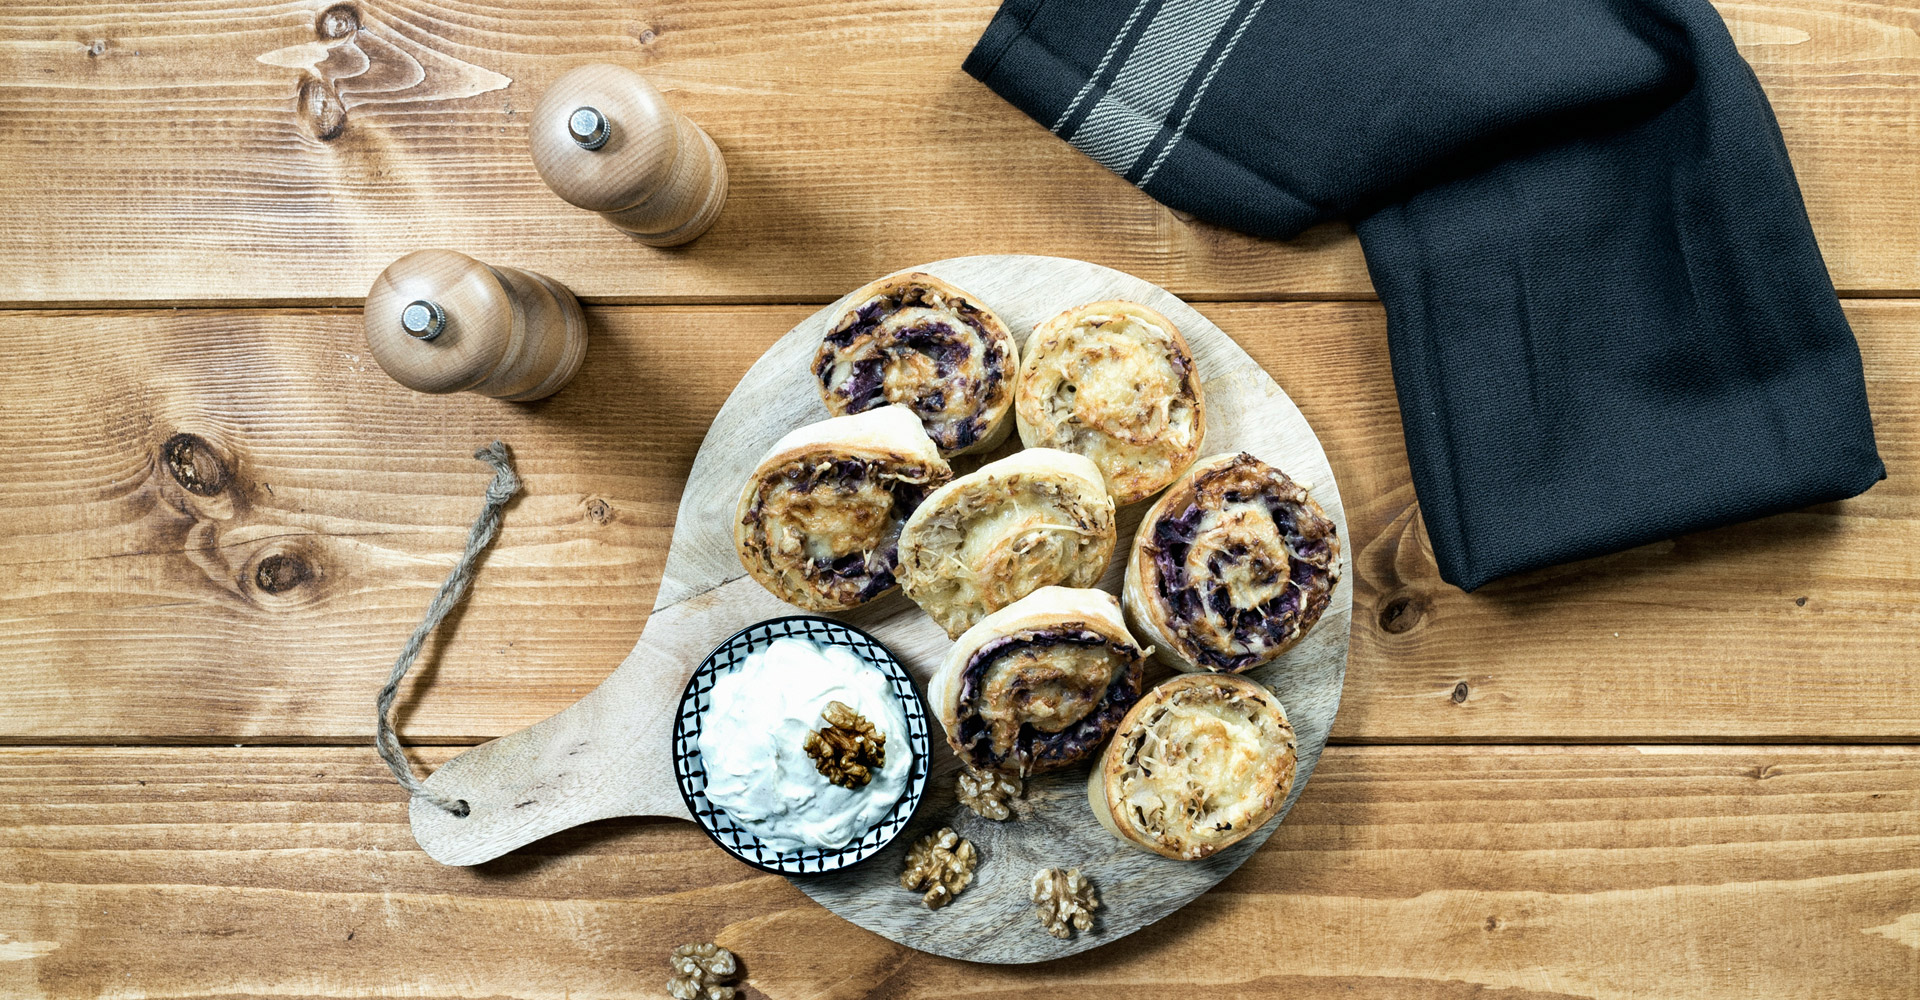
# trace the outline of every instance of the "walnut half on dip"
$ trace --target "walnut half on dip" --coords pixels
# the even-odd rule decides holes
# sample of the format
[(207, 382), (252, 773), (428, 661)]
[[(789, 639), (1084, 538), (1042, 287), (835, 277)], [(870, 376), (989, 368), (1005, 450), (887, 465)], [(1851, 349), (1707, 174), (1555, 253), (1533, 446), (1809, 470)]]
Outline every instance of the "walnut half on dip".
[(1239, 675), (1196, 673), (1176, 676), (1145, 694), (1127, 715), (1088, 782), (1089, 803), (1102, 826), (1127, 843), (1178, 860), (1201, 860), (1253, 833), (1275, 815), (1289, 795), (1296, 769), (1296, 739), (1278, 698), (1260, 684)]

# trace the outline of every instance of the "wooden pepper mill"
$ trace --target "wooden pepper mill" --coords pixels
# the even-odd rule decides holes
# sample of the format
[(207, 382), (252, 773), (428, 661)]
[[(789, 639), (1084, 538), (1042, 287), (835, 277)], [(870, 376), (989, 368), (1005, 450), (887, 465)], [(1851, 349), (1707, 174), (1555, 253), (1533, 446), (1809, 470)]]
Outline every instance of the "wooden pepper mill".
[(687, 243), (704, 233), (718, 217), (727, 195), (727, 172), (723, 158), (709, 136), (690, 120), (672, 109), (654, 86), (632, 70), (608, 64), (591, 64), (568, 71), (545, 91), (534, 110), (529, 141), (535, 166), (544, 180), (564, 201), (599, 214), (643, 243), (664, 247)]
[(577, 299), (567, 288), (542, 275), (512, 268), (491, 266), (451, 250), (421, 250), (396, 260), (376, 279), (366, 299), (363, 326), (368, 345), (377, 362), (396, 382), (423, 393), (471, 392), (514, 401), (537, 400), (558, 392), (578, 371), (587, 346), (586, 319)]

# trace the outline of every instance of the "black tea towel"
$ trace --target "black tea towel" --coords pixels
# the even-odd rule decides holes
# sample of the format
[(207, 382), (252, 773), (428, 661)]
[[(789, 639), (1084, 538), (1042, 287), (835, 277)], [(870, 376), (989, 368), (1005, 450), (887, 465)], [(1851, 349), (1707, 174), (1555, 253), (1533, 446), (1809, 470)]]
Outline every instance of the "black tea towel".
[(1443, 577), (1468, 591), (1507, 574), (1854, 495), (1884, 477), (1869, 418), (1860, 358), (1815, 242), (1778, 128), (1762, 90), (1707, 0), (1005, 0), (964, 68), (1042, 124), (1167, 205), (1254, 235), (1289, 239), (1317, 221), (1351, 219), (1388, 318), (1390, 350), (1413, 480)]

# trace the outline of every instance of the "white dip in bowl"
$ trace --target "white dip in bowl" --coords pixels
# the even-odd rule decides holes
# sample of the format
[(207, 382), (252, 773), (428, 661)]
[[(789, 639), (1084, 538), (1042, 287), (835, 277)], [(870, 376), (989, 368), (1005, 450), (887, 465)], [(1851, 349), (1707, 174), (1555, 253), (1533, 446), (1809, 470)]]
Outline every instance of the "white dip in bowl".
[[(807, 848), (842, 848), (881, 821), (904, 794), (914, 758), (904, 710), (890, 688), (888, 676), (846, 647), (821, 645), (799, 638), (783, 637), (748, 655), (738, 668), (715, 679), (697, 743), (706, 776), (705, 797), (770, 848), (785, 853)], [(852, 790), (828, 782), (802, 747), (809, 733), (825, 728), (822, 712), (831, 701), (841, 701), (865, 717), (885, 739), (885, 762), (864, 786)]]

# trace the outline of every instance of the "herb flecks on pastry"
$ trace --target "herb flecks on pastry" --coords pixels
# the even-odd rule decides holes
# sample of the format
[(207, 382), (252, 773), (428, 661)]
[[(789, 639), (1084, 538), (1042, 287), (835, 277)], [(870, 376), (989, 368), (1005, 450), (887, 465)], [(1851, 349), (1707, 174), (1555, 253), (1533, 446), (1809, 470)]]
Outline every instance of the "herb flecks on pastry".
[(1071, 309), (1037, 326), (1025, 346), (1014, 403), (1020, 438), (1027, 447), (1057, 448), (1087, 456), (1100, 468), (1110, 494), (1122, 506), (1147, 498), (1169, 484), (1193, 462), (1204, 436), (1204, 403), (1191, 352), (1176, 326), (1156, 311), (1134, 303), (1107, 300)]
[(1176, 860), (1200, 860), (1236, 843), (1266, 823), (1283, 805), (1295, 778), (1296, 738), (1279, 701), (1268, 689), (1245, 677), (1223, 674), (1183, 674), (1147, 692), (1129, 712), (1089, 780), (1089, 801), (1100, 823), (1123, 841)]
[(1027, 449), (938, 488), (914, 513), (901, 532), (899, 577), (904, 592), (954, 637), (987, 615), (1044, 586), (1091, 587), (1102, 577), (1116, 543), (1114, 504), (1106, 492), (1098, 469), (1085, 457), (1052, 449)]
[(1328, 606), (1339, 575), (1339, 540), (1336, 526), (1304, 488), (1280, 471), (1245, 453), (1215, 455), (1200, 461), (1151, 508), (1138, 529), (1126, 570), (1125, 605), (1135, 627), (1157, 647), (1161, 660), (1179, 669), (1242, 672), (1273, 660), (1302, 640)]
[(809, 611), (846, 610), (876, 598), (896, 585), (897, 541), (901, 527), (928, 492), (950, 479), (951, 471), (912, 413), (903, 407), (886, 407), (861, 414), (831, 419), (797, 429), (776, 443), (748, 479), (736, 510), (735, 543), (743, 565), (754, 578), (779, 598)]
[(1151, 651), (1140, 646), (1127, 631), (1114, 597), (1098, 590), (1045, 587), (978, 622), (957, 640), (927, 690), (953, 750), (969, 768), (1026, 775), (1058, 769), (1088, 758), (1103, 744), (1138, 696), (1146, 658)]
[(907, 405), (919, 418), (944, 457), (983, 451), (1000, 444), (1011, 428), (1012, 381), (1018, 369), (1017, 348), (1007, 327), (991, 310), (961, 290), (931, 275), (915, 272), (881, 279), (853, 293), (850, 305), (833, 320), (811, 366), (825, 405), (835, 415), (858, 413), (889, 404)]

